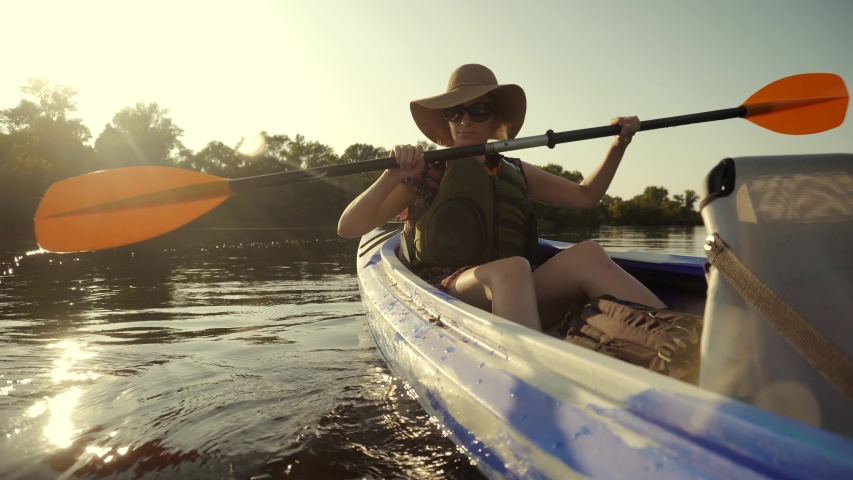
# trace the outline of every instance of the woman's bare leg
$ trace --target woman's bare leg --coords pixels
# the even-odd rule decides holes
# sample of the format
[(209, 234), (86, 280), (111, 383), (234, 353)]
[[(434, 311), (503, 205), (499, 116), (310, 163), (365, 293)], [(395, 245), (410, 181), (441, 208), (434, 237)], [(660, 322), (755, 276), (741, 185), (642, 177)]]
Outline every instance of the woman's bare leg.
[(614, 263), (598, 243), (591, 241), (586, 241), (570, 247), (549, 260), (533, 272), (534, 283), (542, 326), (547, 329), (562, 318), (573, 301), (581, 298), (585, 295), (592, 297), (608, 294), (618, 298), (662, 309), (666, 305), (637, 280)]
[(519, 324), (541, 331), (542, 327), (539, 316), (533, 278), (528, 261), (521, 257), (513, 257), (494, 261), (465, 271), (448, 287), (448, 293), (465, 302)]

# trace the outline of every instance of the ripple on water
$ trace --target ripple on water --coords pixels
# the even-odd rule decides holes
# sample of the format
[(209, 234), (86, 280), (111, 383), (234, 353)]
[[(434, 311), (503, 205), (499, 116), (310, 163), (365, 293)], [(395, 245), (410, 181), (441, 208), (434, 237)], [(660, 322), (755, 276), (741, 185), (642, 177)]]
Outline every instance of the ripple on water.
[(223, 244), (205, 248), (143, 250), (123, 249), (79, 255), (70, 260), (47, 252), (19, 257), (12, 276), (0, 278), (0, 295), (11, 299), (0, 314), (0, 376), (4, 402), (0, 407), (0, 461), (8, 478), (54, 478), (62, 474), (86, 477), (149, 477), (248, 478), (254, 475), (293, 478), (387, 477), (408, 478), (471, 478), (479, 475), (429, 419), (402, 383), (390, 375), (366, 330), (355, 275), (355, 242), (298, 243), (246, 242), (238, 248)]

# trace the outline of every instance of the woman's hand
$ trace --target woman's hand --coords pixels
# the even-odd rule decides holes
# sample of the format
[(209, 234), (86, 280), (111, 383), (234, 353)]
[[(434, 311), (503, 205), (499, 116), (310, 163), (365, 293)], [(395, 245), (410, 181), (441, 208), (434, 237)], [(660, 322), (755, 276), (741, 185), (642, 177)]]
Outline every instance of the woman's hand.
[(417, 147), (409, 145), (398, 145), (389, 150), (391, 157), (396, 159), (399, 168), (389, 168), (371, 185), (350, 203), (342, 214), (338, 224), (338, 234), (343, 237), (352, 238), (362, 236), (374, 229), (389, 221), (413, 203), (415, 199), (415, 190), (401, 182), (405, 179), (421, 173), (424, 165), (424, 155), (422, 147)]
[(610, 125), (619, 125), (622, 127), (620, 133), (614, 137), (612, 146), (616, 147), (625, 148), (630, 144), (633, 136), (640, 128), (640, 120), (635, 116), (630, 116), (628, 117), (618, 117), (614, 118), (610, 121)]
[(399, 166), (399, 169), (390, 169), (387, 171), (398, 177), (402, 180), (411, 177), (421, 172), (424, 165), (424, 155), (422, 146), (402, 145), (395, 145), (390, 152), (392, 157), (396, 159)]

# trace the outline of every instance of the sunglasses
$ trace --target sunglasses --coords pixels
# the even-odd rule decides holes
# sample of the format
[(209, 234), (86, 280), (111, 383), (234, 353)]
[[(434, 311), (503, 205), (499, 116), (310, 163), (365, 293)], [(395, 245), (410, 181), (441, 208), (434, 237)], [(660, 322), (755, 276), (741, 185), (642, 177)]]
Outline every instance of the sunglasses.
[(486, 122), (493, 114), (493, 107), (491, 103), (479, 102), (466, 107), (464, 105), (460, 105), (444, 109), (445, 119), (450, 122), (458, 122), (463, 119), (466, 111), (468, 112), (470, 118), (476, 122)]

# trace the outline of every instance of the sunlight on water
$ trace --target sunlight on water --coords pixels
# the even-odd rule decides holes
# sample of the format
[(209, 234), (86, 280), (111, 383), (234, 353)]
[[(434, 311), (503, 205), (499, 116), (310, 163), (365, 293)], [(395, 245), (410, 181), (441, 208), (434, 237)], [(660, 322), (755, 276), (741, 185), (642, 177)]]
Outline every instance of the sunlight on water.
[(71, 370), (78, 361), (94, 357), (96, 354), (92, 352), (83, 352), (80, 347), (86, 347), (87, 343), (79, 344), (73, 341), (63, 341), (61, 342), (47, 345), (47, 348), (59, 348), (64, 350), (60, 359), (52, 361), (55, 366), (51, 373), (51, 377), (55, 383), (68, 380), (75, 380), (79, 381), (98, 378), (100, 375), (88, 371), (84, 373), (80, 372), (72, 372)]
[(10, 300), (0, 313), (0, 340), (4, 342), (0, 392), (0, 478), (249, 478), (264, 474), (279, 478), (478, 478), (476, 472), (420, 407), (415, 390), (388, 372), (366, 327), (355, 274), (356, 242), (325, 238), (312, 230), (290, 233), (263, 229), (260, 233), (230, 232), (204, 231), (204, 242), (59, 256), (34, 247), (12, 249), (0, 265), (0, 273), (13, 269), (0, 286), (0, 295)]
[(0, 387), (0, 396), (6, 396), (8, 395), (15, 390), (13, 385), (11, 384), (14, 382), (6, 380), (7, 385), (5, 386)]
[(71, 416), (82, 392), (79, 388), (73, 387), (68, 391), (58, 395), (53, 398), (48, 400), (48, 407), (51, 415), (49, 424), (44, 429), (44, 433), (50, 443), (60, 448), (66, 448), (70, 446), (72, 442), (72, 438), (77, 432), (73, 426)]
[(31, 418), (37, 417), (46, 411), (48, 407), (47, 403), (44, 401), (38, 401), (27, 410), (27, 415)]
[(106, 447), (88, 446), (86, 448), (86, 452), (94, 455), (100, 458), (104, 457), (108, 452), (112, 451), (112, 447)]
[[(37, 402), (27, 409), (26, 416), (34, 419), (49, 411), (48, 424), (44, 427), (43, 432), (49, 443), (60, 448), (68, 448), (72, 443), (72, 439), (79, 431), (73, 427), (72, 415), (82, 393), (81, 389), (75, 386), (64, 392)], [(83, 351), (87, 344), (68, 340), (49, 344), (45, 347), (50, 350), (58, 349), (62, 351), (59, 359), (53, 361), (54, 368), (50, 371), (50, 376), (54, 384), (66, 381), (79, 381), (97, 379), (100, 375), (88, 371), (84, 373), (73, 371), (78, 362), (96, 356), (95, 352)], [(22, 383), (29, 383), (30, 379), (25, 379)]]

